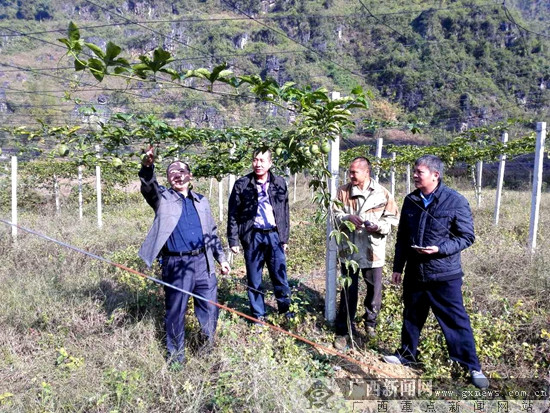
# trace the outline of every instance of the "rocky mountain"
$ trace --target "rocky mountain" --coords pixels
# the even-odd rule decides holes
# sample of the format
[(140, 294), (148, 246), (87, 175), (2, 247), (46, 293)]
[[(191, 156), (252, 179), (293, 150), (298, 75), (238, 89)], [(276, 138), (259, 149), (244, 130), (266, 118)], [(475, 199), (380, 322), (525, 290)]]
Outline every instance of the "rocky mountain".
[[(419, 120), (438, 131), (458, 131), (511, 118), (545, 119), (550, 109), (550, 66), (549, 37), (550, 3), (546, 1), (439, 1), (309, 0), (139, 0), (76, 0), (72, 2), (57, 0), (0, 0), (0, 121), (6, 126), (33, 124), (39, 119), (51, 124), (77, 123), (92, 111), (94, 116), (105, 119), (115, 112), (152, 113), (171, 122), (219, 128), (238, 125), (279, 126), (288, 124), (288, 113), (266, 105), (185, 89), (166, 83), (127, 83), (113, 78), (100, 84), (75, 72), (57, 38), (65, 36), (69, 20), (78, 25), (85, 40), (104, 47), (109, 40), (121, 45), (130, 60), (161, 46), (175, 55), (174, 67), (179, 70), (214, 66), (226, 61), (236, 74), (258, 74), (275, 78), (280, 83), (288, 81), (340, 91), (345, 95), (357, 84), (373, 91), (374, 101), (368, 117), (388, 121)], [(368, 133), (360, 128), (357, 133)]]

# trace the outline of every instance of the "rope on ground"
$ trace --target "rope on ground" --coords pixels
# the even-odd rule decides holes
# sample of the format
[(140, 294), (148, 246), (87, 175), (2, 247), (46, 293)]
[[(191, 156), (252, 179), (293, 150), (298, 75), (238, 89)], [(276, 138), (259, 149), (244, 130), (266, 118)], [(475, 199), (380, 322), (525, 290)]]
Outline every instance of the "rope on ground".
[(330, 348), (312, 341), (306, 338), (286, 330), (280, 327), (265, 322), (222, 304), (207, 299), (203, 297), (177, 287), (156, 278), (147, 275), (141, 272), (84, 250), (53, 238), (28, 228), (15, 224), (0, 218), (1, 222), (46, 240), (74, 251), (136, 275), (147, 279), (152, 282), (156, 283), (183, 293), (216, 306), (219, 308), (238, 315), (255, 323), (264, 325), (269, 328), (294, 338), (326, 353), (336, 356), (360, 367), (366, 368), (367, 372), (374, 372), (390, 378), (398, 378), (400, 377), (381, 370), (371, 365)]

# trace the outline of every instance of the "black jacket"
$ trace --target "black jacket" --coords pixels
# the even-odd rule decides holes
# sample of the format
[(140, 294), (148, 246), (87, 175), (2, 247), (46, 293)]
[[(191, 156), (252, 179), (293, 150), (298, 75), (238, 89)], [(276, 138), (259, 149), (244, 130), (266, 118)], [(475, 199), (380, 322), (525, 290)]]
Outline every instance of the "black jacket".
[[(228, 219), (227, 234), (229, 247), (238, 246), (240, 240), (244, 248), (250, 243), (254, 221), (256, 216), (258, 205), (258, 193), (256, 185), (256, 181), (254, 173), (250, 173), (236, 181), (229, 199), (228, 212)], [(286, 183), (284, 179), (269, 172), (270, 178), (270, 183), (268, 188), (268, 192), (280, 241), (286, 244), (289, 238), (289, 210), (288, 193)]]
[[(474, 243), (475, 238), (473, 219), (468, 201), (461, 194), (441, 183), (434, 192), (434, 200), (425, 208), (418, 189), (409, 194), (404, 201), (398, 228), (393, 271), (401, 274), (405, 267), (405, 276), (412, 276), (421, 281), (445, 281), (463, 277), (460, 252)], [(429, 246), (438, 246), (439, 252), (431, 255), (421, 254), (412, 249), (410, 245)]]

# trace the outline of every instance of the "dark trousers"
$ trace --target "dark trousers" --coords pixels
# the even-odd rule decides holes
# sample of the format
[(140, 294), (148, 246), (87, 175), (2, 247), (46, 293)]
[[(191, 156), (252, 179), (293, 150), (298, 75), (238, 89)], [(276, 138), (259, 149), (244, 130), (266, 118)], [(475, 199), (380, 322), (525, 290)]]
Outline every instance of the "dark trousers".
[[(187, 256), (179, 257), (175, 256), (163, 257), (162, 277), (164, 281), (174, 286), (214, 302), (217, 302), (217, 280), (215, 274), (209, 274), (205, 254), (194, 256)], [(190, 295), (164, 286), (166, 311), (165, 318), (166, 343), (169, 359), (184, 361), (185, 317)], [(195, 314), (201, 327), (202, 332), (207, 339), (213, 341), (219, 313), (218, 307), (203, 300), (194, 297)]]
[(418, 353), (417, 349), (421, 332), (431, 308), (444, 334), (450, 358), (462, 364), (470, 370), (480, 370), (480, 364), (477, 356), (474, 339), (469, 318), (464, 307), (461, 288), (462, 284), (462, 278), (448, 281), (419, 283), (412, 275), (406, 275), (404, 279), (403, 299), (404, 305), (401, 349), (399, 353), (406, 358), (412, 361), (416, 360)]
[(287, 279), (286, 264), (286, 257), (277, 232), (276, 231), (268, 232), (254, 231), (249, 245), (243, 246), (248, 282), (248, 294), (252, 315), (257, 318), (266, 315), (264, 296), (264, 288), (262, 280), (262, 274), (264, 265), (266, 265), (272, 282), (279, 312), (284, 314), (289, 310), (290, 302), (290, 290)]
[[(348, 329), (347, 324), (348, 311), (352, 327), (354, 322), (357, 310), (359, 285), (359, 268), (356, 272), (342, 264), (341, 271), (343, 277), (351, 277), (352, 283), (347, 287), (342, 288), (339, 307), (335, 325), (337, 334), (346, 334)], [(366, 283), (367, 289), (366, 295), (364, 301), (365, 313), (363, 317), (366, 326), (375, 327), (377, 317), (381, 307), (382, 289), (382, 267), (377, 268), (364, 268), (360, 269), (362, 276)]]

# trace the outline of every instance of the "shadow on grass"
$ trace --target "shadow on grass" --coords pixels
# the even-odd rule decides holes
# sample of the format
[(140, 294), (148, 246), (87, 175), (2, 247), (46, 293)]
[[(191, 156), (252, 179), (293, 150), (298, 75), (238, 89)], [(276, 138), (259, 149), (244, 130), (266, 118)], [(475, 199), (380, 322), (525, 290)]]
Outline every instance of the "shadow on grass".
[(146, 319), (151, 319), (155, 327), (155, 336), (160, 341), (165, 341), (164, 322), (164, 293), (161, 287), (155, 284), (146, 284), (143, 288), (137, 289), (111, 279), (105, 279), (100, 281), (98, 289), (89, 292), (102, 302), (103, 308), (107, 316), (109, 325), (113, 328), (124, 325), (138, 323)]
[[(226, 305), (231, 308), (250, 315), (250, 306), (247, 292), (248, 290), (246, 275), (242, 277), (220, 277), (218, 280), (218, 299), (220, 303)], [(298, 280), (294, 279), (288, 279), (289, 285), (291, 292), (291, 311), (298, 311), (303, 314), (309, 313), (317, 315), (323, 314), (324, 308), (324, 298), (315, 290), (310, 288)], [(271, 314), (277, 314), (277, 306), (271, 282), (264, 277), (264, 287), (266, 311), (268, 316)]]
[[(165, 343), (164, 318), (164, 294), (163, 287), (152, 283), (139, 284), (139, 288), (114, 279), (103, 279), (96, 288), (82, 293), (89, 296), (93, 295), (102, 305), (112, 328), (128, 324), (137, 323), (145, 319), (151, 319), (155, 326), (155, 336), (159, 342)], [(292, 291), (292, 305), (291, 310), (296, 313), (298, 321), (287, 321), (283, 315), (278, 314), (272, 286), (270, 280), (265, 280), (266, 306), (269, 318), (269, 322), (298, 334), (307, 336), (316, 335), (327, 328), (324, 317), (324, 297), (317, 291), (309, 287), (297, 279), (289, 279), (289, 285)], [(239, 277), (227, 277), (219, 276), (218, 281), (218, 299), (220, 303), (246, 314), (251, 314), (247, 292), (246, 275)], [(200, 331), (200, 326), (194, 315), (193, 299), (189, 304), (186, 320), (186, 346), (191, 354), (203, 350), (204, 341)], [(329, 363), (328, 358), (314, 351), (310, 355), (321, 364)], [(312, 350), (311, 346), (301, 341), (296, 341), (296, 345)]]

